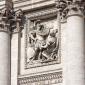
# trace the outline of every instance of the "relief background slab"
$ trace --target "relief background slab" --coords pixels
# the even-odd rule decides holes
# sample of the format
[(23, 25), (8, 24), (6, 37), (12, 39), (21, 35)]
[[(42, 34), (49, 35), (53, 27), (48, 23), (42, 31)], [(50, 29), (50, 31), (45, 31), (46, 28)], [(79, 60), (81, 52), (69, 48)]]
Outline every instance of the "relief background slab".
[[(62, 57), (60, 56), (60, 52), (59, 52), (60, 49), (58, 50), (58, 54), (57, 57), (59, 58), (56, 60), (56, 59), (52, 61), (52, 60), (45, 62), (44, 61), (41, 63), (41, 60), (40, 63), (37, 63), (39, 60), (37, 60), (35, 61), (35, 64), (30, 64), (28, 63), (28, 58), (29, 58), (29, 56), (27, 56), (27, 49), (28, 47), (27, 47), (28, 46), (28, 34), (30, 32), (30, 29), (29, 29), (32, 26), (31, 23), (29, 24), (30, 26), (28, 26), (28, 22), (26, 26), (26, 30), (25, 30), (25, 58), (26, 58), (26, 61), (25, 62), (26, 62), (26, 68), (38, 67), (38, 66), (45, 66), (45, 65), (49, 65), (49, 64), (56, 64), (56, 63), (59, 64), (60, 63), (60, 57)], [(42, 20), (41, 24), (46, 25), (47, 28), (46, 29), (53, 28), (53, 29), (57, 29), (57, 20), (55, 19), (56, 17), (55, 18), (51, 18), (51, 19), (45, 19), (45, 20)], [(58, 37), (59, 38), (59, 29), (58, 29), (58, 33), (56, 33), (56, 39)], [(58, 39), (59, 41), (60, 39)], [(30, 55), (30, 53), (28, 55)], [(57, 41), (58, 42), (58, 41)], [(50, 57), (50, 56), (49, 57)], [(36, 61), (37, 61), (37, 62)]]

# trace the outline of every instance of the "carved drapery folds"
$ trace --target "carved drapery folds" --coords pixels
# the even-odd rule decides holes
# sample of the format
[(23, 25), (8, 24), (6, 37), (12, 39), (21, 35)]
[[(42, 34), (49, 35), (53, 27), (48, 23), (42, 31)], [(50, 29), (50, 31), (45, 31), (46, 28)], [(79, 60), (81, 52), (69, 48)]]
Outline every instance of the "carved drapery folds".
[[(3, 8), (0, 13), (0, 30), (6, 31), (15, 32), (14, 30), (17, 28), (17, 24), (16, 24), (18, 20), (20, 24), (19, 23), (20, 29), (21, 29), (23, 25), (23, 21), (22, 23), (23, 19), (22, 21), (23, 15), (23, 13), (21, 9), (16, 11), (14, 11), (14, 9), (7, 10), (6, 8)], [(17, 29), (17, 31), (18, 31), (18, 30)]]
[[(80, 13), (82, 12), (83, 16), (84, 14), (85, 10), (84, 12), (85, 6), (85, 1), (83, 0), (56, 0), (55, 3), (56, 1), (57, 12), (60, 12), (62, 21), (64, 18), (64, 20), (69, 16), (74, 14), (74, 15)], [(75, 12), (75, 14), (73, 13)]]
[(58, 56), (59, 42), (57, 37), (58, 31), (58, 29), (50, 28), (45, 25), (46, 24), (41, 23), (41, 20), (36, 20), (34, 21), (32, 26), (27, 34), (27, 48), (26, 46), (27, 52), (26, 50), (27, 56), (27, 61), (25, 61), (29, 64), (26, 65), (27, 68), (32, 67), (41, 66), (50, 62), (54, 61), (58, 61)]

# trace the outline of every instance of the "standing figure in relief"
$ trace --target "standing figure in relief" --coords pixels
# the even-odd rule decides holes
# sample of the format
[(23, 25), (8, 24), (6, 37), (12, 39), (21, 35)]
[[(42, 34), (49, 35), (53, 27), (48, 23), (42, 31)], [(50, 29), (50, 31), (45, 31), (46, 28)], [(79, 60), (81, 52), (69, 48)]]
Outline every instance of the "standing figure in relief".
[(28, 44), (27, 49), (27, 62), (29, 62), (33, 60), (34, 58), (32, 57), (34, 57), (36, 53), (35, 52), (35, 48), (36, 36), (36, 25), (32, 25), (34, 26), (31, 28), (33, 30), (29, 31), (28, 36), (28, 42), (27, 46)]
[(34, 46), (36, 39), (36, 35), (35, 31), (31, 31), (30, 33), (29, 31), (28, 37), (28, 41), (27, 54), (27, 62), (30, 62), (31, 58), (32, 59), (35, 54)]
[(28, 55), (27, 54), (28, 58), (29, 61), (38, 60), (44, 61), (47, 60), (47, 61), (50, 60), (55, 60), (57, 58), (58, 50), (59, 46), (57, 42), (58, 42), (56, 35), (57, 32), (58, 34), (58, 29), (49, 28), (49, 29), (44, 26), (44, 25), (39, 23), (38, 21), (35, 26), (35, 29), (31, 31), (30, 30), (29, 37), (29, 46), (27, 51), (28, 51), (27, 53)]
[(46, 39), (49, 33), (49, 29), (46, 29), (44, 25), (42, 24), (37, 24), (36, 37), (35, 50), (36, 52), (35, 59), (40, 60), (42, 60), (44, 58), (42, 57), (47, 58), (44, 56), (42, 56), (42, 54), (43, 50), (47, 49), (42, 47), (42, 46), (46, 45)]
[[(35, 29), (37, 29), (32, 31), (29, 33), (29, 41), (31, 49), (33, 49), (33, 51), (31, 57), (29, 54), (26, 56), (30, 56), (29, 58), (31, 59), (29, 60), (41, 60), (42, 58), (42, 51), (45, 49), (41, 47), (45, 45), (46, 45), (46, 39), (48, 35), (49, 31), (46, 29), (45, 29), (44, 25), (41, 24), (37, 22), (36, 27)], [(28, 48), (28, 54), (30, 51)], [(30, 54), (31, 54), (32, 53), (30, 53)]]

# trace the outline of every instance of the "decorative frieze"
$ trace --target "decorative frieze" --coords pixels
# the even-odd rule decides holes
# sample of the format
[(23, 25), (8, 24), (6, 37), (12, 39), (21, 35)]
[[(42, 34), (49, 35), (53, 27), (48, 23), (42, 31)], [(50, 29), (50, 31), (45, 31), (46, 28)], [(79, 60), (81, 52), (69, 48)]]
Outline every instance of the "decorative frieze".
[[(36, 84), (37, 82), (37, 84), (40, 83), (42, 83), (39, 85), (51, 85), (53, 82), (53, 84), (62, 83), (62, 71), (59, 72), (51, 73), (46, 74), (38, 75), (27, 77), (18, 77), (18, 79), (19, 85), (32, 85), (34, 82)], [(50, 84), (48, 84), (48, 83), (49, 83)]]

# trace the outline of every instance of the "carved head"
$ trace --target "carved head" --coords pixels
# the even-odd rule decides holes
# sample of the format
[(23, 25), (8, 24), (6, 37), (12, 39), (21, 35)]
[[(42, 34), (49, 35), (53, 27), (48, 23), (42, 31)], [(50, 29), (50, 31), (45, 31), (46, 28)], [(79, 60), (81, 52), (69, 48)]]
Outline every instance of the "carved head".
[(52, 29), (51, 27), (49, 34), (51, 35), (49, 36), (55, 37), (55, 36), (58, 31), (58, 29)]
[(2, 8), (1, 15), (3, 16), (7, 16), (7, 11), (5, 7), (3, 10)]
[(16, 16), (17, 18), (21, 18), (23, 15), (23, 11), (20, 9), (16, 11)]

